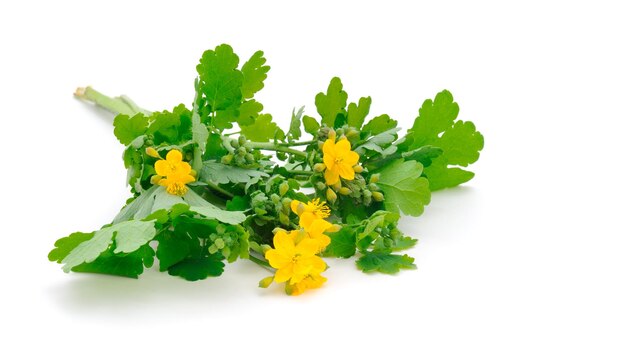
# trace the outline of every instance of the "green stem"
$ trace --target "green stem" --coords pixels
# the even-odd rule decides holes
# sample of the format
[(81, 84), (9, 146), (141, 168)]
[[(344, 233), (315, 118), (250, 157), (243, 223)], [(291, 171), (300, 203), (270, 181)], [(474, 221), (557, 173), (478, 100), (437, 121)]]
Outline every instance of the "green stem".
[(97, 106), (99, 106), (117, 115), (117, 114), (134, 115), (138, 113), (142, 113), (146, 115), (151, 115), (150, 111), (141, 108), (128, 97), (123, 95), (113, 98), (103, 94), (88, 86), (83, 88), (78, 88), (74, 94), (77, 98), (94, 103)]
[(207, 184), (208, 188), (209, 188), (222, 194), (230, 198), (230, 199), (234, 198), (235, 195), (232, 193), (224, 189), (216, 184), (212, 183), (208, 181), (202, 181), (205, 182)]
[(251, 250), (251, 252), (249, 255), (248, 259), (253, 262), (260, 266), (261, 266), (273, 272), (273, 269), (267, 261), (263, 260), (258, 258), (252, 254), (253, 253)]
[(287, 143), (280, 143), (277, 145), (282, 146), (287, 146), (285, 147), (294, 146), (300, 146), (309, 145), (314, 143), (318, 141), (312, 140), (310, 141), (295, 142)]
[(250, 145), (253, 149), (258, 149), (269, 150), (288, 153), (306, 158), (307, 157), (307, 153), (294, 149), (268, 142), (267, 143), (257, 142), (251, 142)]
[(310, 176), (314, 174), (314, 172), (313, 171), (305, 170), (301, 170), (287, 169), (286, 171), (290, 173), (295, 175), (299, 175)]

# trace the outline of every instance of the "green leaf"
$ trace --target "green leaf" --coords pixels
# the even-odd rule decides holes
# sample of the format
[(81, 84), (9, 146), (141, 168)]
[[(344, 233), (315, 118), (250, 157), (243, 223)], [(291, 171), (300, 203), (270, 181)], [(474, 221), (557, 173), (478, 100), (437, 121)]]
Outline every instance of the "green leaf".
[(118, 231), (115, 239), (116, 247), (114, 251), (116, 254), (121, 252), (126, 253), (134, 252), (152, 240), (156, 234), (155, 221), (129, 221), (124, 227), (117, 230)]
[(414, 259), (405, 254), (406, 255), (400, 255), (383, 253), (369, 252), (360, 258), (359, 258), (356, 263), (359, 269), (367, 273), (377, 271), (381, 273), (390, 274), (397, 273), (401, 269), (415, 269)]
[(348, 125), (360, 129), (363, 124), (366, 117), (369, 113), (370, 107), (372, 102), (371, 97), (362, 97), (359, 101), (358, 105), (354, 103), (350, 103), (348, 106), (347, 117), (347, 121)]
[(188, 258), (172, 266), (167, 270), (170, 275), (181, 277), (189, 281), (195, 281), (205, 279), (210, 276), (216, 277), (221, 275), (224, 270), (223, 256), (218, 253), (205, 257), (197, 258)]
[(149, 125), (146, 131), (146, 134), (152, 135), (154, 144), (157, 145), (165, 144), (170, 145), (182, 144), (192, 139), (193, 135), (192, 128), (192, 118), (191, 113), (184, 105), (180, 104), (174, 108), (172, 112), (166, 111), (152, 113), (149, 118)]
[(390, 118), (387, 114), (383, 114), (374, 118), (368, 122), (364, 127), (363, 125), (362, 131), (370, 134), (375, 135), (394, 128), (397, 126), (397, 121)]
[(361, 155), (365, 154), (365, 150), (371, 150), (380, 153), (383, 157), (393, 153), (396, 149), (395, 147), (390, 150), (382, 150), (387, 147), (397, 139), (397, 132), (401, 129), (397, 128), (393, 128), (388, 130), (375, 135), (374, 135), (356, 148), (353, 150)]
[(78, 244), (60, 263), (64, 264), (63, 269), (65, 272), (69, 272), (73, 268), (81, 264), (93, 262), (100, 254), (107, 250), (112, 243), (116, 225), (97, 231), (91, 239)]
[(272, 122), (272, 116), (268, 114), (260, 114), (252, 125), (245, 126), (241, 126), (241, 132), (245, 137), (251, 141), (256, 142), (267, 142), (281, 135), (284, 136), (284, 132), (280, 129), (276, 123)]
[(239, 183), (247, 183), (255, 179), (269, 176), (267, 173), (253, 169), (248, 169), (227, 165), (213, 161), (205, 161), (199, 177), (199, 181), (207, 181), (216, 184)]
[(304, 107), (301, 107), (296, 114), (295, 109), (292, 111), (292, 115), (289, 129), (288, 133), (288, 137), (290, 141), (297, 140), (301, 137), (301, 120), (304, 109)]
[(245, 211), (249, 209), (250, 209), (250, 205), (249, 200), (248, 198), (239, 196), (236, 196), (232, 199), (227, 201), (226, 205), (226, 209), (230, 211)]
[(204, 52), (200, 61), (196, 68), (200, 78), (199, 88), (202, 92), (211, 111), (224, 110), (234, 105), (240, 105), (242, 97), (242, 87), (244, 76), (237, 68), (239, 63), (239, 59), (230, 46), (223, 44), (212, 50), (208, 50)]
[(454, 102), (452, 94), (445, 90), (436, 95), (434, 100), (426, 100), (419, 111), (419, 115), (415, 120), (413, 127), (408, 131), (407, 140), (411, 141), (411, 148), (415, 149), (428, 144), (443, 150), (443, 154), (436, 159), (424, 171), (430, 182), (431, 190), (453, 187), (470, 180), (474, 174), (461, 168), (452, 166), (467, 166), (477, 161), (484, 144), (484, 138), (476, 129), (472, 122), (455, 121), (459, 112), (458, 104)]
[(248, 126), (254, 124), (255, 121), (259, 114), (263, 110), (263, 105), (255, 100), (248, 100), (243, 103), (239, 108), (239, 115), (236, 120), (239, 126)]
[(343, 89), (342, 81), (337, 77), (333, 77), (329, 85), (326, 94), (322, 92), (316, 95), (315, 102), (318, 112), (322, 118), (322, 122), (328, 126), (333, 127), (338, 114), (345, 114), (345, 109), (348, 95)]
[(267, 73), (270, 69), (270, 66), (265, 65), (266, 59), (262, 56), (264, 55), (263, 51), (257, 51), (252, 56), (242, 67), (243, 79), (241, 90), (243, 97), (247, 99), (252, 98), (255, 93), (261, 90), (264, 86), (263, 82), (267, 77)]
[(380, 170), (380, 179), (377, 183), (383, 192), (385, 198), (384, 202), (386, 209), (398, 213), (401, 211), (407, 215), (418, 216), (423, 213), (424, 208), (430, 201), (430, 192), (427, 179), (420, 177), (423, 169), (422, 165), (413, 160), (405, 161), (399, 159), (392, 162)]
[(72, 271), (77, 272), (83, 272), (104, 274), (120, 276), (132, 278), (137, 278), (144, 271), (144, 267), (151, 267), (154, 260), (154, 250), (147, 245), (134, 252), (129, 254), (117, 255), (109, 251), (102, 253), (97, 259), (90, 263), (84, 263), (73, 268)]
[(335, 233), (330, 233), (328, 234), (331, 239), (331, 242), (326, 249), (324, 253), (325, 256), (344, 258), (348, 258), (354, 255), (356, 251), (356, 235), (353, 229), (347, 226), (343, 226), (341, 230)]
[[(115, 236), (122, 236), (122, 251), (129, 250), (133, 248), (150, 234), (144, 227), (151, 226), (154, 232), (154, 222), (144, 222), (136, 220), (132, 220), (110, 226), (97, 231), (92, 238), (79, 244), (63, 259), (61, 263), (65, 264), (63, 268), (64, 272), (69, 272), (74, 267), (83, 263), (88, 263), (92, 262), (102, 253), (107, 250), (112, 243)], [(138, 230), (140, 234), (134, 234)], [(139, 248), (138, 245), (135, 249)]]
[(417, 149), (412, 150), (408, 152), (402, 153), (402, 158), (405, 160), (414, 160), (420, 163), (425, 167), (429, 166), (435, 158), (439, 157), (444, 151), (440, 148), (427, 145), (427, 146), (420, 147)]
[(80, 244), (93, 238), (94, 233), (89, 233), (75, 232), (68, 236), (60, 239), (55, 242), (55, 248), (49, 252), (48, 257), (49, 260), (59, 263), (74, 249)]
[(304, 116), (302, 119), (305, 131), (310, 134), (314, 136), (316, 136), (320, 127), (320, 125), (318, 121), (314, 118), (309, 116)]
[(206, 206), (191, 206), (190, 210), (209, 219), (215, 219), (221, 222), (234, 225), (239, 224), (245, 221), (246, 217), (244, 213), (240, 211), (231, 211), (223, 210), (214, 206), (210, 203)]
[(156, 255), (159, 260), (159, 265), (160, 271), (165, 271), (173, 265), (180, 262), (189, 256), (193, 250), (200, 251), (198, 239), (193, 238), (186, 234), (181, 234), (174, 232), (166, 232), (158, 237), (158, 245)]
[(124, 145), (128, 145), (138, 137), (146, 133), (148, 125), (148, 118), (140, 113), (131, 117), (120, 114), (116, 116), (113, 123), (114, 127), (114, 133), (118, 140)]

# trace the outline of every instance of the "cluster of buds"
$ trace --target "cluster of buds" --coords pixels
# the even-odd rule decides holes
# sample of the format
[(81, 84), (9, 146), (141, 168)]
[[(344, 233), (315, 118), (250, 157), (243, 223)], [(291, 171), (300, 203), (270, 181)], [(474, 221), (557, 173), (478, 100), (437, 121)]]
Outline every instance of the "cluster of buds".
[(242, 167), (250, 167), (255, 166), (258, 164), (257, 160), (258, 152), (255, 152), (250, 143), (242, 134), (236, 139), (224, 138), (223, 144), (229, 153), (223, 156), (221, 160), (222, 164), (231, 165)]
[(208, 239), (210, 244), (208, 247), (208, 253), (213, 254), (219, 252), (230, 262), (234, 261), (243, 252), (247, 252), (247, 232), (242, 227), (222, 224), (218, 224), (215, 229), (215, 233), (210, 234)]

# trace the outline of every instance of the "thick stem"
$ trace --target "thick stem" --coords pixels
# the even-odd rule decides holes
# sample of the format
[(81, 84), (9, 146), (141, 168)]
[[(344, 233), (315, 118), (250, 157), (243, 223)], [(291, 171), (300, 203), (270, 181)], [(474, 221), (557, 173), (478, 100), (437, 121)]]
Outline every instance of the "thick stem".
[(280, 143), (277, 145), (282, 146), (288, 146), (286, 147), (293, 146), (303, 146), (312, 144), (317, 142), (318, 141), (312, 140), (310, 141), (293, 142), (289, 143)]
[(307, 153), (294, 149), (272, 143), (251, 142), (250, 145), (252, 148), (257, 149), (269, 150), (288, 153), (306, 158), (307, 157)]
[(142, 113), (146, 115), (151, 115), (150, 111), (141, 108), (129, 98), (123, 95), (118, 97), (113, 97), (113, 98), (103, 94), (88, 86), (89, 87), (84, 87), (78, 88), (74, 94), (77, 97), (83, 100), (91, 102), (117, 115), (117, 114), (134, 115), (138, 113)]
[(310, 176), (314, 174), (314, 171), (302, 170), (286, 169), (287, 172), (294, 175)]

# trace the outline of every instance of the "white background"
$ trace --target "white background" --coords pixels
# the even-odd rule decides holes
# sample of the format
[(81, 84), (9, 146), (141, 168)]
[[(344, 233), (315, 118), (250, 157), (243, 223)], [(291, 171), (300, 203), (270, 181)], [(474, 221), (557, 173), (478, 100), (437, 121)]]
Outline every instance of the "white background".
[[(441, 1), (409, 6), (393, 1), (315, 2), (298, 6), (296, 2), (234, 1), (139, 5), (128, 2), (5, 1), (0, 4), (1, 198), (4, 205), (0, 243), (2, 351), (286, 350), (537, 351), (624, 351), (626, 347), (626, 254), (624, 163), (624, 99), (626, 95), (625, 12), (616, 1), (519, 2)], [(258, 49), (264, 50), (272, 69), (258, 98), (284, 127), (293, 107), (304, 105), (314, 114), (314, 97), (336, 75), (341, 77), (352, 101), (371, 94), (374, 114), (387, 113), (409, 128), (423, 100), (449, 88), (461, 107), (460, 118), (474, 121), (486, 138), (485, 148), (478, 163), (471, 167), (478, 175), (467, 186), (436, 193), (422, 218), (402, 218), (401, 228), (421, 241), (409, 254), (415, 256), (418, 269), (391, 276), (358, 273), (352, 260), (331, 261), (327, 285), (297, 298), (283, 295), (278, 287), (263, 291), (255, 286), (267, 273), (248, 261), (229, 266), (222, 277), (192, 284), (149, 269), (140, 280), (93, 275), (65, 274), (45, 257), (56, 239), (75, 231), (91, 231), (110, 221), (128, 196), (120, 146), (112, 134), (111, 117), (72, 98), (75, 87), (88, 84), (108, 94), (127, 94), (147, 109), (163, 109), (192, 101), (195, 66), (203, 51), (224, 42), (231, 44), (244, 60)]]

